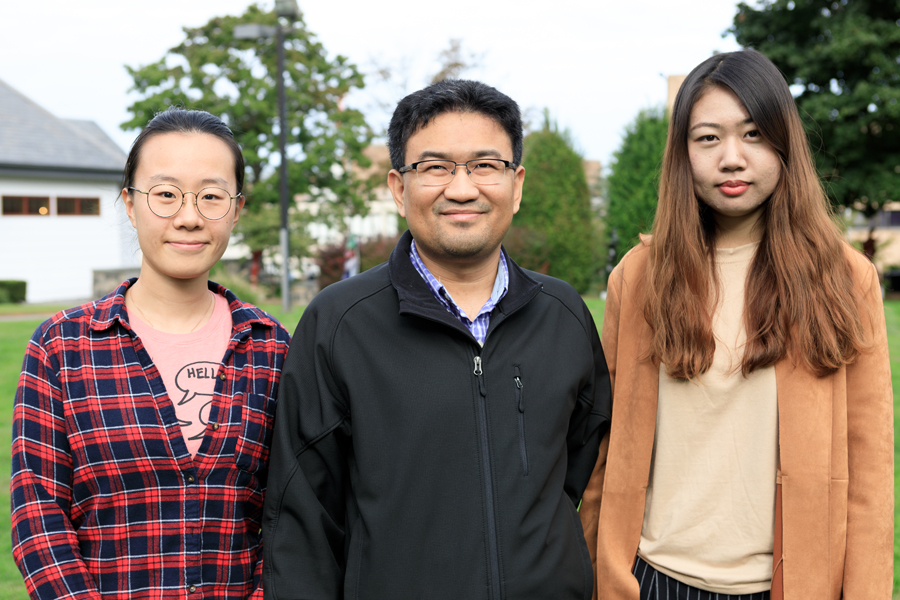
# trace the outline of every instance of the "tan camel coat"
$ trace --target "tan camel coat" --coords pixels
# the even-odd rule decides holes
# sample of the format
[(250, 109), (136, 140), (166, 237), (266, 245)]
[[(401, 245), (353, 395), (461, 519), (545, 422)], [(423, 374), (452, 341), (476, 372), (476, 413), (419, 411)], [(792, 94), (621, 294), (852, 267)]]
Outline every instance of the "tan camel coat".
[[(772, 598), (791, 600), (827, 599), (890, 600), (892, 587), (893, 541), (893, 409), (889, 359), (880, 286), (875, 269), (864, 256), (847, 246), (846, 255), (852, 266), (860, 308), (870, 307), (875, 319), (863, 319), (874, 340), (872, 351), (832, 375), (820, 378), (784, 359), (776, 364), (780, 444)], [(603, 600), (638, 600), (638, 583), (631, 574), (641, 532), (654, 436), (658, 390), (658, 366), (642, 359), (651, 333), (642, 313), (643, 300), (638, 283), (645, 277), (648, 254), (646, 241), (634, 248), (611, 274), (601, 337), (611, 376), (613, 403), (611, 430), (601, 443), (600, 455), (591, 480), (585, 492), (580, 512), (595, 571), (594, 597)]]

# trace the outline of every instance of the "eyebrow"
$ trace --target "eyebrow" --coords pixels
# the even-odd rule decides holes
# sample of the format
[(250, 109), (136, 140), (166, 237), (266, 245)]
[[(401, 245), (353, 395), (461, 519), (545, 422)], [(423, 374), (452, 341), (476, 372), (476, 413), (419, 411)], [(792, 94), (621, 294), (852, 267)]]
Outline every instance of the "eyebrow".
[[(721, 130), (725, 128), (718, 123), (706, 122), (701, 122), (703, 123), (698, 123), (689, 128), (689, 132), (693, 131), (698, 128), (707, 127)], [(740, 125), (753, 124), (754, 120), (750, 117), (747, 118), (739, 123)]]
[[(154, 182), (177, 183), (181, 183), (180, 179), (167, 175), (160, 174), (156, 175), (150, 176), (150, 181)], [(220, 178), (203, 178), (200, 183), (204, 186), (216, 184), (215, 185), (227, 186), (229, 182)]]
[[(417, 158), (417, 162), (430, 159), (455, 160), (448, 153), (430, 150), (422, 151)], [(488, 149), (484, 150), (480, 150), (470, 153), (473, 159), (484, 157), (501, 157), (501, 153), (494, 149)]]

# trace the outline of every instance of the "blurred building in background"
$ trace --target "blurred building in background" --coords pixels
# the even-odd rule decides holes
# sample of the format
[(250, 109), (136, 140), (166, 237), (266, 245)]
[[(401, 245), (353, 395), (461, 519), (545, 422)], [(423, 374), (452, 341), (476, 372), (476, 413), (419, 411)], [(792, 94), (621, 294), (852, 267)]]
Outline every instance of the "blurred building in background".
[[(117, 202), (126, 155), (93, 121), (58, 118), (0, 80), (0, 264), (0, 280), (23, 280), (27, 282), (27, 302), (38, 302), (88, 299), (119, 283), (119, 274), (140, 268), (140, 255), (133, 230), (127, 219), (122, 202)], [(103, 275), (111, 270), (112, 285)], [(95, 289), (95, 275), (100, 289)]]

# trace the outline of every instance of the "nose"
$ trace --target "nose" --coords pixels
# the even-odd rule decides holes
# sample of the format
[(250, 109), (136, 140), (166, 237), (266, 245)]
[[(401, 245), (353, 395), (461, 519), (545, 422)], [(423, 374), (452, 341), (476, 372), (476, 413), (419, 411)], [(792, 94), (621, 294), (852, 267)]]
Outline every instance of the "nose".
[(720, 166), (723, 171), (734, 171), (746, 168), (746, 159), (742, 140), (730, 136), (723, 140)]
[(175, 227), (179, 228), (183, 227), (190, 230), (200, 227), (204, 224), (204, 218), (200, 213), (196, 205), (196, 193), (192, 192), (185, 192), (183, 200), (183, 205), (173, 218)]
[(455, 174), (450, 182), (444, 190), (444, 196), (448, 199), (461, 202), (477, 199), (480, 195), (480, 191), (477, 186), (473, 183), (464, 164), (459, 164), (456, 168)]

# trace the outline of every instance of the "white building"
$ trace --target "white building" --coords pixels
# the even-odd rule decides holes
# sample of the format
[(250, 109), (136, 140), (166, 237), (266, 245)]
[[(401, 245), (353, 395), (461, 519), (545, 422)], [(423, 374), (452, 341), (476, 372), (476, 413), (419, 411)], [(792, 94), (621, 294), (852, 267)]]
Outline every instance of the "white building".
[(118, 195), (126, 155), (94, 122), (57, 118), (0, 80), (0, 232), (0, 280), (26, 280), (28, 302), (64, 301), (92, 298), (97, 293), (93, 288), (94, 272), (101, 270), (139, 268), (140, 256), (135, 236)]
[[(374, 196), (368, 204), (368, 210), (366, 216), (356, 215), (346, 219), (346, 234), (322, 223), (311, 223), (308, 227), (309, 234), (319, 245), (341, 243), (347, 233), (362, 241), (383, 237), (393, 237), (398, 235), (398, 213), (390, 191), (386, 184), (387, 174), (390, 170), (390, 160), (387, 147), (383, 145), (371, 145), (362, 151), (372, 163), (367, 169), (355, 168), (356, 176), (361, 179), (374, 177), (378, 183), (374, 190)], [(315, 217), (319, 211), (319, 205), (300, 196), (297, 206), (299, 210), (306, 211)]]

